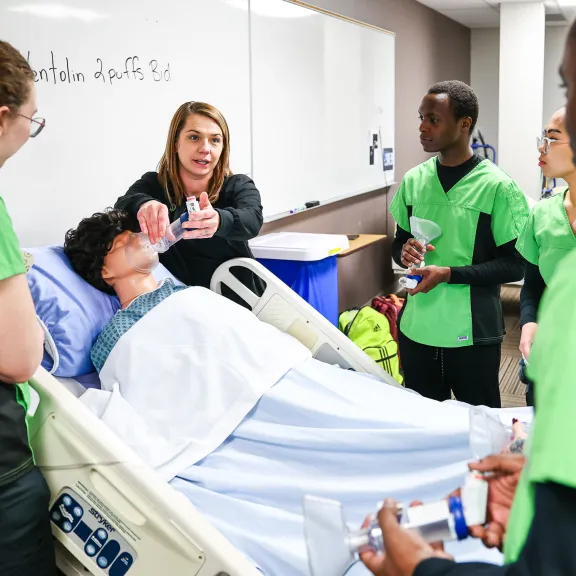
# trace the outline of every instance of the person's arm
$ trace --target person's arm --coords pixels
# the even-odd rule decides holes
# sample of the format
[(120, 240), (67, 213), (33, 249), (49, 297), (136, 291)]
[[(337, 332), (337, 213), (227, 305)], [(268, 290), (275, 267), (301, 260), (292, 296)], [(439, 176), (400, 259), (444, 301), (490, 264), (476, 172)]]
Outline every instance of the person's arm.
[(469, 266), (450, 268), (450, 284), (483, 285), (497, 285), (521, 280), (524, 275), (524, 260), (516, 247), (516, 242), (526, 225), (530, 213), (526, 198), (515, 182), (511, 181), (497, 190), (492, 211), (491, 225), (493, 238), (497, 248), (497, 257), (488, 262)]
[(22, 383), (30, 379), (41, 363), (43, 351), (43, 333), (36, 317), (34, 305), (25, 276), (26, 269), (16, 235), (2, 199), (0, 199), (0, 380), (6, 383)]
[(160, 198), (156, 193), (160, 189), (157, 183), (157, 175), (154, 171), (145, 174), (138, 180), (132, 184), (126, 193), (117, 199), (114, 208), (123, 210), (135, 218), (142, 204), (151, 201), (156, 201), (164, 203), (164, 198)]
[(576, 512), (576, 490), (559, 484), (546, 483), (535, 485), (535, 515), (524, 547), (517, 561), (505, 566), (498, 566), (482, 563), (467, 563), (457, 564), (448, 560), (431, 558), (420, 563), (412, 576), (512, 576), (571, 575), (576, 574)]
[(450, 284), (482, 285), (486, 286), (491, 285), (504, 284), (521, 280), (524, 276), (525, 269), (524, 260), (515, 247), (516, 241), (514, 240), (502, 245), (497, 248), (497, 257), (487, 262), (468, 266), (454, 267), (450, 267)]
[(263, 223), (263, 215), (260, 194), (252, 180), (246, 176), (238, 176), (228, 199), (229, 205), (225, 208), (215, 208), (220, 218), (220, 223), (215, 235), (232, 241), (246, 241), (258, 235)]
[(521, 290), (520, 301), (520, 325), (521, 327), (530, 322), (537, 323), (537, 314), (541, 299), (545, 289), (546, 285), (538, 267), (529, 262), (526, 262), (526, 271), (524, 283)]
[(395, 236), (392, 245), (392, 257), (395, 263), (406, 270), (406, 266), (402, 262), (402, 250), (407, 241), (414, 237), (413, 235), (399, 226), (397, 226)]
[(0, 381), (11, 384), (26, 382), (32, 377), (42, 361), (43, 349), (43, 332), (37, 320), (33, 303), (24, 272), (19, 274), (0, 280)]

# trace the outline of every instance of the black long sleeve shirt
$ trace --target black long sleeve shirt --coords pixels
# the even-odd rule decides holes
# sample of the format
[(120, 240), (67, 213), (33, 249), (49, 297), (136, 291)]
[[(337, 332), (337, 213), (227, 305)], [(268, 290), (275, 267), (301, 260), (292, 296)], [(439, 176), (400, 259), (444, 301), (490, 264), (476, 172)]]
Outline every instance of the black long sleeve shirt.
[[(481, 286), (497, 285), (520, 280), (524, 274), (524, 262), (521, 256), (515, 248), (516, 239), (496, 248), (497, 254), (495, 258), (489, 261), (468, 266), (450, 267), (451, 273), (450, 284), (461, 284)], [(392, 247), (393, 260), (404, 269), (401, 259), (402, 248), (407, 241), (414, 237), (411, 233), (397, 226), (397, 228)]]
[(457, 564), (449, 560), (431, 559), (421, 562), (414, 572), (414, 576), (576, 576), (576, 502), (576, 490), (565, 486), (553, 483), (535, 485), (535, 515), (524, 547), (517, 561), (508, 565), (500, 566), (484, 563), (465, 563)]
[[(231, 259), (242, 257), (253, 257), (247, 241), (259, 234), (263, 221), (263, 216), (260, 195), (253, 181), (247, 175), (240, 174), (226, 177), (218, 199), (212, 206), (220, 215), (220, 226), (213, 238), (182, 240), (160, 255), (160, 261), (181, 281), (187, 285), (209, 287), (212, 276), (219, 265)], [(186, 209), (185, 205), (177, 206), (170, 212), (171, 205), (159, 180), (157, 172), (148, 172), (132, 185), (125, 195), (116, 200), (115, 208), (122, 209), (135, 218), (141, 205), (151, 200), (159, 201), (168, 207), (171, 222), (180, 217)], [(256, 294), (261, 294), (263, 290), (262, 282), (246, 269), (240, 269), (233, 273)], [(224, 287), (223, 293), (240, 304), (245, 304)]]
[(520, 326), (522, 327), (526, 324), (532, 322), (537, 322), (537, 316), (538, 310), (546, 285), (546, 284), (540, 272), (539, 267), (529, 262), (526, 262), (526, 272), (523, 286), (521, 291), (520, 302), (521, 309), (520, 316)]

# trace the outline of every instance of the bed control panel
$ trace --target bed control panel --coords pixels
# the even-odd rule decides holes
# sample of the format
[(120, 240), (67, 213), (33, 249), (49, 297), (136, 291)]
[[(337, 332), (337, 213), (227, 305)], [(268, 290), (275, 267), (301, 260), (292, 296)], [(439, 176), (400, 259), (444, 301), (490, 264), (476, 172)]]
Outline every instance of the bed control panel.
[(59, 494), (50, 510), (50, 518), (52, 523), (68, 536), (101, 571), (110, 576), (122, 576), (129, 574), (137, 559), (136, 553), (114, 526), (95, 506), (90, 504), (73, 489), (66, 487)]

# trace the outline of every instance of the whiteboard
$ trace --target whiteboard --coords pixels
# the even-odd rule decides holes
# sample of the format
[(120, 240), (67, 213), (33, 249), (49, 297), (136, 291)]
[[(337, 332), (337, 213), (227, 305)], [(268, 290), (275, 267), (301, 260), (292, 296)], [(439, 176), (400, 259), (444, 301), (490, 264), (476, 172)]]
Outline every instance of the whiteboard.
[(164, 148), (170, 120), (179, 105), (188, 100), (205, 100), (220, 109), (228, 121), (231, 132), (231, 164), (233, 171), (249, 173), (251, 169), (249, 18), (248, 0), (72, 0), (62, 3), (51, 0), (35, 0), (29, 3), (16, 0), (4, 0), (0, 8), (0, 38), (9, 42), (22, 52), (36, 72), (39, 114), (46, 118), (46, 128), (36, 139), (32, 139), (0, 171), (0, 194), (5, 200), (22, 246), (31, 246), (62, 242), (66, 230), (76, 225), (84, 217), (111, 205), (146, 171), (155, 170)]
[[(268, 220), (286, 215), (291, 209), (301, 207), (306, 201), (319, 201), (323, 203), (384, 187), (394, 182), (394, 170), (383, 171), (381, 148), (394, 148), (394, 57), (395, 39), (393, 34), (280, 0), (251, 0), (251, 35), (253, 142), (253, 177), (262, 195), (265, 216)], [(370, 166), (370, 146), (374, 133), (382, 138), (374, 156), (374, 164)]]

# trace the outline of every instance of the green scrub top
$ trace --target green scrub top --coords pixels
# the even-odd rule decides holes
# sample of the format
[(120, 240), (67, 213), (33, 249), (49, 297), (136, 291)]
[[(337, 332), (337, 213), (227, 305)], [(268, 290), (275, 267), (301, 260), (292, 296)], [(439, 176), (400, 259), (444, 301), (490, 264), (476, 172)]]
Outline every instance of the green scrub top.
[[(0, 197), (0, 280), (4, 280), (16, 275), (24, 274), (26, 271), (24, 260), (12, 223), (5, 206), (4, 200)], [(27, 411), (30, 403), (30, 391), (28, 383), (16, 384), (16, 397), (19, 404)]]
[(516, 492), (505, 539), (505, 560), (509, 563), (517, 560), (524, 546), (534, 514), (534, 484), (552, 482), (576, 489), (576, 459), (573, 455), (572, 444), (576, 434), (576, 421), (574, 414), (576, 407), (576, 329), (576, 308), (574, 301), (576, 290), (576, 251), (572, 251), (559, 265), (543, 298), (539, 318), (539, 327), (530, 358), (527, 375), (534, 381), (537, 409), (527, 453), (527, 461)]
[[(407, 172), (390, 206), (390, 211), (397, 224), (405, 230), (410, 231), (409, 215), (434, 221), (442, 228), (442, 235), (432, 242), (437, 250), (426, 254), (425, 265), (456, 267), (472, 265), (478, 224), (481, 213), (489, 215), (493, 238), (497, 247), (517, 239), (530, 213), (526, 198), (515, 182), (492, 162), (484, 161), (479, 164), (446, 193), (437, 175), (436, 158), (431, 159)], [(400, 323), (401, 332), (413, 341), (430, 346), (452, 348), (468, 346), (474, 344), (470, 286), (442, 283), (426, 294), (409, 295)], [(494, 309), (496, 314), (500, 302), (495, 295)]]
[(527, 261), (538, 267), (544, 281), (548, 285), (560, 261), (572, 250), (576, 248), (576, 235), (571, 227), (564, 204), (566, 191), (546, 200), (542, 200), (534, 207), (524, 230), (517, 243), (517, 249)]

